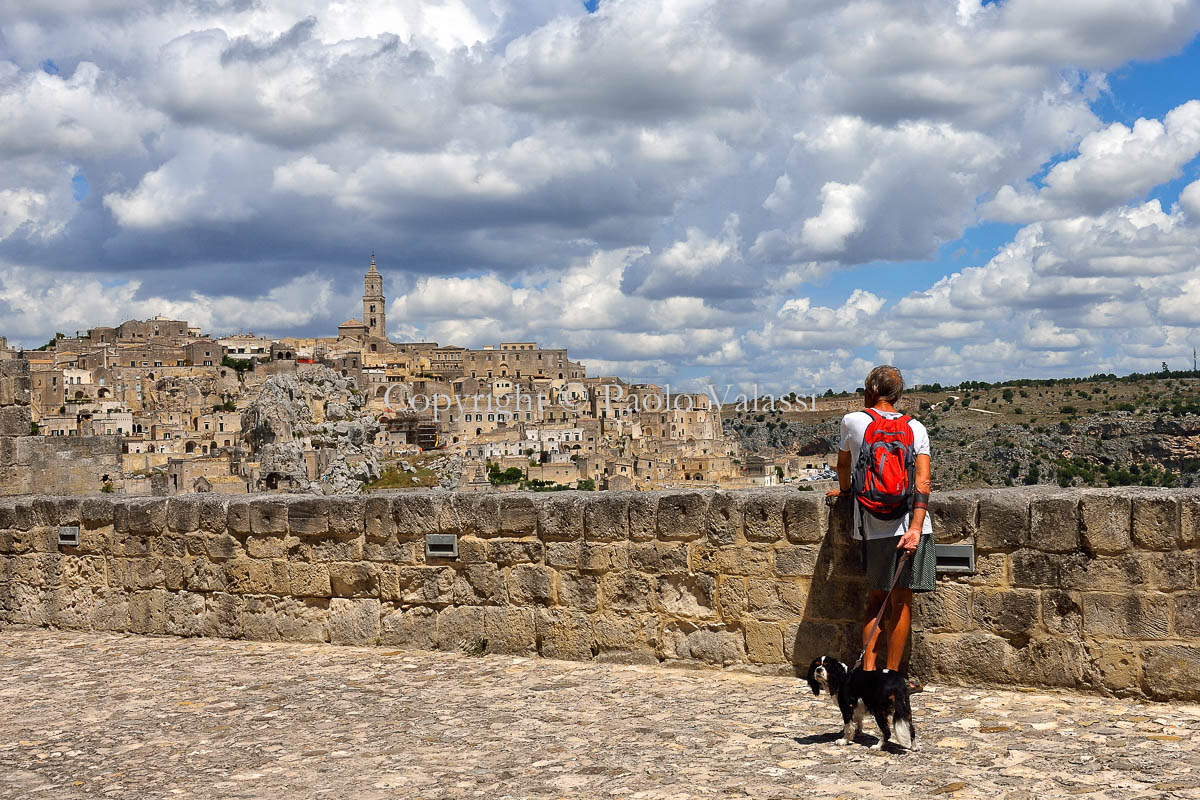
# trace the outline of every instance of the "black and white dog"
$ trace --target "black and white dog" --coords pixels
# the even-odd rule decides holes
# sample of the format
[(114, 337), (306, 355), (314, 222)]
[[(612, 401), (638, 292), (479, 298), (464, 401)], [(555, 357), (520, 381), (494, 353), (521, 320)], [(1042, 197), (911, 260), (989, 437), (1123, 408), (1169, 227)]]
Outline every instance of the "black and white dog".
[(881, 739), (872, 749), (882, 750), (892, 738), (903, 747), (912, 749), (915, 739), (908, 690), (905, 677), (902, 673), (887, 669), (868, 671), (858, 668), (851, 671), (846, 664), (825, 655), (813, 660), (808, 672), (807, 681), (814, 694), (819, 696), (823, 688), (840, 706), (844, 725), (843, 737), (835, 741), (839, 745), (846, 745), (861, 731), (864, 718), (868, 712), (875, 718), (881, 732)]

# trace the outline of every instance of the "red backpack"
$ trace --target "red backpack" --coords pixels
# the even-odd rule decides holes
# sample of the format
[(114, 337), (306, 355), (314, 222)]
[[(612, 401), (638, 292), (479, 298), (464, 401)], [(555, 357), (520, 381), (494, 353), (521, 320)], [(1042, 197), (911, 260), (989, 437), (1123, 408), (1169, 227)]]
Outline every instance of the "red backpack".
[(909, 416), (904, 415), (891, 420), (873, 409), (864, 409), (873, 418), (865, 431), (859, 455), (852, 474), (852, 491), (861, 509), (882, 520), (897, 520), (911, 510), (915, 480), (915, 462), (914, 439)]

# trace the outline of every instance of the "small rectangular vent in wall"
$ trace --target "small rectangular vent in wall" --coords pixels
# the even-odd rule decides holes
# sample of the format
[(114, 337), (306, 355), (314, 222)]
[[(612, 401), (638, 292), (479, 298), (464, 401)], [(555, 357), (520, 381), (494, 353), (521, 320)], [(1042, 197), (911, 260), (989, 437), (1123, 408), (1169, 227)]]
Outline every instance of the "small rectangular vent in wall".
[(458, 559), (458, 551), (457, 534), (438, 534), (433, 533), (425, 535), (425, 558)]
[(80, 530), (78, 526), (59, 526), (58, 532), (57, 542), (59, 546), (79, 546), (79, 532)]
[(973, 574), (975, 571), (975, 549), (974, 544), (936, 544), (936, 573)]

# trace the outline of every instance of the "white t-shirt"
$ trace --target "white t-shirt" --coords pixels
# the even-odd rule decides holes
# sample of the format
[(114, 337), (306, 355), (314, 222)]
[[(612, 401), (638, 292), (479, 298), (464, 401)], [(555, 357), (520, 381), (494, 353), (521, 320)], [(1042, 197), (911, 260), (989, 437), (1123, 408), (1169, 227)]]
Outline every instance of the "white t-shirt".
[[(864, 531), (867, 539), (875, 539), (899, 536), (906, 532), (910, 524), (910, 513), (896, 520), (881, 520), (868, 513), (863, 515), (859, 506), (855, 501), (853, 538), (860, 539), (860, 529)], [(866, 430), (873, 418), (865, 411), (856, 411), (845, 415), (841, 420), (839, 450), (851, 452), (851, 470), (857, 462)], [(930, 441), (926, 427), (916, 419), (910, 419), (909, 424), (913, 431), (915, 455), (930, 455)], [(922, 533), (932, 533), (930, 514), (926, 513), (922, 529)], [(899, 412), (876, 412), (889, 419), (895, 419), (904, 415)]]

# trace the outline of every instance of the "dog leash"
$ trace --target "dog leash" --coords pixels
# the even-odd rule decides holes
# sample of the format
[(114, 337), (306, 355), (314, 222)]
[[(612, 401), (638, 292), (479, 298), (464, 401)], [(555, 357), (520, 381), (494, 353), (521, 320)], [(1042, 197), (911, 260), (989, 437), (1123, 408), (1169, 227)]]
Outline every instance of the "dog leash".
[[(911, 556), (910, 552), (906, 550), (897, 561), (892, 584), (884, 598), (879, 611), (874, 620), (871, 629), (865, 638), (865, 642), (870, 642), (877, 631), (888, 605), (888, 601), (892, 592), (896, 588), (903, 568)], [(858, 668), (862, 665), (866, 651), (865, 644), (851, 671)]]

